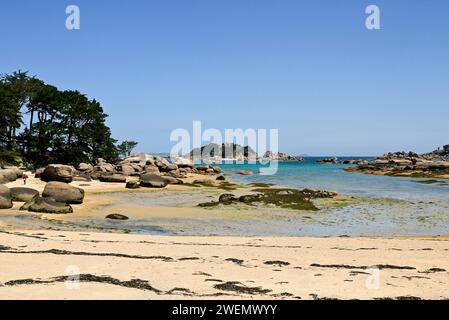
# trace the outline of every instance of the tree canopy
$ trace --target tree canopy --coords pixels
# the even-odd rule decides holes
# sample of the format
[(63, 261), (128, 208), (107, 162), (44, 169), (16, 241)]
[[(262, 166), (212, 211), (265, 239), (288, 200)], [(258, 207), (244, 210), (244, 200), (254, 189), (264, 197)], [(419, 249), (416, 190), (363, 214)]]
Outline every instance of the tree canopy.
[(17, 155), (22, 156), (27, 162), (38, 165), (50, 163), (68, 163), (91, 162), (100, 157), (110, 161), (115, 161), (118, 156), (118, 151), (115, 145), (117, 141), (112, 138), (110, 129), (106, 124), (107, 115), (98, 101), (88, 99), (82, 92), (69, 90), (63, 92), (54, 86), (45, 83), (35, 77), (31, 77), (25, 72), (18, 71), (10, 75), (1, 75), (0, 80), (0, 160), (7, 162)]
[(119, 155), (123, 157), (129, 156), (134, 148), (136, 147), (138, 143), (134, 141), (124, 141), (116, 147)]

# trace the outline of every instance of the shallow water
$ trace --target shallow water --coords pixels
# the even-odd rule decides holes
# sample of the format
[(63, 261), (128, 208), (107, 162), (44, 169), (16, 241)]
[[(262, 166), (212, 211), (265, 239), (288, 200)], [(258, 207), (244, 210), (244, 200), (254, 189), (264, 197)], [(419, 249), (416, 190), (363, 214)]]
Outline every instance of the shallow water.
[[(85, 217), (65, 216), (63, 221), (54, 222), (20, 214), (1, 218), (24, 227), (66, 229), (96, 229), (160, 235), (226, 235), (249, 236), (339, 236), (343, 235), (356, 236), (362, 235), (369, 236), (428, 235), (449, 234), (449, 185), (422, 184), (415, 182), (423, 179), (369, 175), (358, 173), (350, 173), (343, 170), (348, 165), (315, 164), (316, 158), (309, 158), (304, 162), (280, 162), (277, 174), (270, 176), (262, 175), (243, 176), (235, 173), (239, 170), (252, 170), (257, 173), (260, 166), (252, 164), (232, 165), (222, 165), (223, 170), (230, 174), (230, 179), (235, 182), (244, 184), (257, 182), (272, 183), (278, 186), (297, 188), (309, 187), (336, 191), (341, 194), (356, 196), (360, 201), (346, 206), (329, 208), (323, 207), (317, 212), (297, 211), (274, 208), (260, 208), (243, 205), (235, 206), (222, 206), (210, 209), (197, 208), (195, 214), (183, 216), (145, 215), (122, 221), (104, 220), (104, 215)], [(108, 193), (114, 200), (111, 204), (98, 208), (132, 216), (128, 204), (143, 208), (168, 207), (191, 208), (202, 202), (217, 200), (219, 193), (230, 193), (227, 191), (196, 188), (189, 191), (174, 191), (162, 190), (155, 192), (126, 192)], [(247, 193), (251, 188), (231, 192), (235, 194)]]
[[(255, 164), (221, 165), (224, 171), (228, 173), (233, 181), (244, 184), (258, 182), (272, 183), (278, 186), (297, 188), (309, 187), (336, 191), (342, 194), (360, 197), (364, 200), (344, 207), (324, 208), (318, 212), (293, 211), (274, 208), (255, 208), (243, 206), (232, 209), (236, 213), (231, 217), (224, 213), (229, 207), (201, 210), (205, 213), (201, 217), (169, 218), (155, 218), (142, 221), (127, 222), (127, 227), (133, 232), (154, 233), (154, 226), (160, 227), (157, 233), (174, 234), (203, 234), (263, 236), (309, 236), (372, 235), (390, 236), (397, 235), (426, 235), (449, 234), (449, 186), (416, 183), (421, 179), (369, 175), (357, 173), (350, 173), (343, 170), (348, 165), (315, 164), (316, 158), (309, 158), (304, 162), (281, 162), (277, 173), (271, 176), (261, 175), (243, 176), (235, 173), (239, 170), (252, 170), (257, 173), (261, 166)], [(198, 203), (218, 198), (216, 194), (209, 194), (202, 192), (163, 192), (163, 193), (148, 195), (120, 193), (116, 195), (122, 203), (131, 203), (143, 206), (162, 206), (191, 207)], [(145, 226), (147, 223), (151, 228)]]

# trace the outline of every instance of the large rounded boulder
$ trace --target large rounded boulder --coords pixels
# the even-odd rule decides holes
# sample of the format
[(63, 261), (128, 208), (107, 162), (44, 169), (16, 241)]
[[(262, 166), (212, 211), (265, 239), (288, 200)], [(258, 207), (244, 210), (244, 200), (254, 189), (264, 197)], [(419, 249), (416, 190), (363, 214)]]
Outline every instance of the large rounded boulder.
[(48, 182), (51, 181), (56, 181), (69, 183), (73, 181), (73, 179), (75, 171), (73, 167), (66, 165), (55, 164), (47, 166), (40, 176), (41, 180)]
[(162, 188), (167, 186), (167, 180), (156, 174), (146, 173), (147, 174), (142, 174), (140, 177), (140, 186), (143, 187)]
[(65, 214), (74, 212), (71, 206), (63, 202), (56, 201), (55, 199), (46, 197), (38, 197), (27, 203), (22, 206), (19, 210), (27, 210), (31, 212), (45, 213), (58, 214)]
[(18, 178), (22, 175), (22, 171), (17, 168), (8, 168), (6, 169), (0, 169), (0, 183), (6, 183), (15, 181)]
[(13, 204), (12, 201), (10, 189), (5, 186), (1, 185), (0, 186), (0, 209), (7, 209), (12, 208)]
[(23, 187), (14, 187), (10, 189), (12, 201), (24, 202), (28, 202), (34, 199), (39, 196), (39, 192), (36, 190), (31, 188)]
[(46, 185), (42, 194), (43, 197), (48, 197), (52, 198), (58, 202), (70, 204), (82, 204), (84, 197), (84, 190), (70, 185), (66, 183), (60, 182), (50, 182), (46, 184)]

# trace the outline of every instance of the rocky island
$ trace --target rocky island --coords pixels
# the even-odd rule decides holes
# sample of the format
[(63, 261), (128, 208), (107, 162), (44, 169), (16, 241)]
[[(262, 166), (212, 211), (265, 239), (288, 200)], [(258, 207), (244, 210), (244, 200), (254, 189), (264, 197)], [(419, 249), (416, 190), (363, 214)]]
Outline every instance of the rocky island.
[(422, 154), (418, 154), (414, 152), (399, 152), (389, 153), (377, 158), (372, 162), (360, 164), (356, 166), (344, 169), (349, 172), (358, 172), (370, 174), (421, 178), (449, 178), (449, 145), (445, 145), (443, 148), (439, 148), (433, 152)]

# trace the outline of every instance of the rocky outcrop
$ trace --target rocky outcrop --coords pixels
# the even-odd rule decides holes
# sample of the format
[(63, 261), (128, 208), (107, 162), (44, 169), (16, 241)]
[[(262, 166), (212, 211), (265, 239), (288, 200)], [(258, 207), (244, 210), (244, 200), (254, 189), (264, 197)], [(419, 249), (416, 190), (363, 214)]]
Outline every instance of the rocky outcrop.
[(34, 199), (39, 196), (39, 192), (36, 190), (31, 188), (23, 187), (13, 187), (15, 188), (10, 188), (11, 193), (12, 201), (24, 202), (28, 202)]
[(166, 187), (168, 183), (165, 179), (158, 175), (154, 174), (146, 173), (147, 174), (142, 174), (140, 177), (140, 185), (141, 187), (160, 188)]
[(94, 179), (99, 179), (108, 180), (111, 174), (118, 174), (126, 177), (133, 176), (139, 176), (143, 174), (153, 174), (158, 175), (165, 174), (177, 178), (184, 178), (189, 173), (196, 173), (197, 169), (193, 168), (192, 162), (188, 159), (177, 157), (172, 158), (171, 161), (160, 156), (154, 156), (143, 153), (134, 154), (121, 160), (118, 164), (114, 165), (108, 163), (102, 159), (97, 159), (97, 163), (91, 176)]
[(331, 158), (327, 158), (316, 160), (316, 163), (327, 164), (367, 164), (369, 161), (365, 159), (348, 159), (340, 160), (336, 157), (329, 157)]
[(378, 157), (373, 161), (367, 163), (363, 163), (353, 167), (347, 168), (344, 170), (351, 172), (360, 172), (369, 174), (411, 177), (434, 178), (449, 178), (449, 155), (444, 154), (444, 149), (421, 155), (414, 152), (397, 152), (384, 154), (382, 157)]
[(292, 156), (285, 153), (279, 152), (266, 151), (262, 159), (264, 161), (302, 161), (305, 159), (301, 157)]
[(236, 172), (238, 173), (236, 174), (245, 175), (253, 175), (254, 173), (253, 171), (249, 170), (241, 170)]
[(0, 209), (8, 209), (12, 208), (13, 204), (12, 202), (11, 193), (10, 189), (5, 186), (1, 185), (0, 186)]
[(208, 175), (212, 175), (217, 174), (222, 172), (221, 168), (217, 166), (207, 165), (201, 165), (196, 167), (191, 171), (191, 172), (199, 174)]
[(199, 161), (209, 163), (221, 163), (225, 161), (242, 161), (246, 162), (251, 161), (257, 161), (258, 157), (257, 153), (249, 146), (242, 146), (238, 144), (232, 143), (228, 143), (218, 144), (212, 143), (207, 145), (200, 148), (196, 148), (191, 151), (188, 157), (194, 161)]
[(338, 158), (336, 157), (329, 157), (331, 158), (327, 158), (316, 160), (316, 163), (333, 164), (337, 164), (338, 162)]
[(84, 190), (70, 185), (66, 183), (60, 182), (50, 182), (46, 184), (46, 185), (42, 194), (43, 197), (53, 198), (55, 201), (70, 204), (82, 204), (84, 197)]
[(255, 205), (259, 204), (272, 207), (272, 206), (277, 207), (296, 210), (300, 210), (317, 211), (318, 209), (311, 200), (313, 199), (326, 198), (333, 198), (339, 195), (335, 192), (323, 190), (306, 189), (300, 190), (296, 189), (276, 188), (259, 188), (252, 190), (255, 193), (244, 195), (237, 197), (232, 194), (222, 194), (217, 201), (207, 202), (198, 204), (201, 207), (213, 207), (221, 204), (224, 205), (228, 205), (238, 203), (243, 203), (249, 205)]
[(27, 210), (31, 212), (45, 213), (56, 214), (63, 214), (72, 213), (73, 211), (71, 206), (63, 202), (56, 201), (55, 199), (46, 197), (38, 197), (29, 202), (24, 204), (19, 210)]
[(96, 159), (96, 164), (93, 169), (94, 172), (111, 173), (115, 172), (115, 167), (113, 164), (107, 163), (107, 161), (101, 158), (97, 158), (99, 159)]
[(69, 183), (73, 181), (73, 178), (75, 173), (75, 169), (71, 166), (59, 164), (52, 164), (47, 166), (40, 176), (41, 180), (48, 182), (51, 181), (56, 181)]
[(177, 168), (193, 168), (194, 166), (192, 160), (188, 158), (180, 157), (171, 157), (171, 161), (179, 167)]

